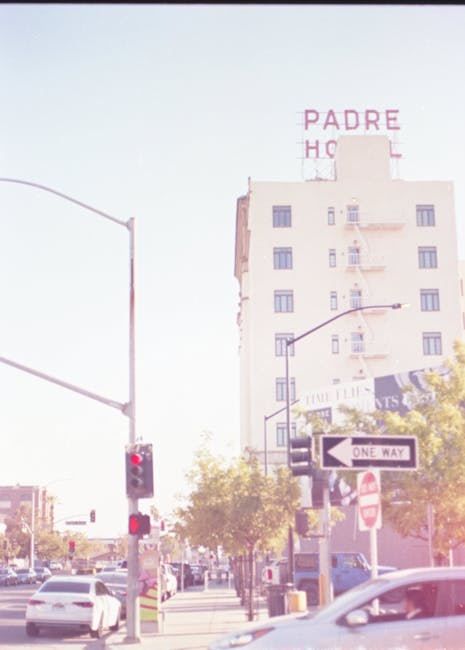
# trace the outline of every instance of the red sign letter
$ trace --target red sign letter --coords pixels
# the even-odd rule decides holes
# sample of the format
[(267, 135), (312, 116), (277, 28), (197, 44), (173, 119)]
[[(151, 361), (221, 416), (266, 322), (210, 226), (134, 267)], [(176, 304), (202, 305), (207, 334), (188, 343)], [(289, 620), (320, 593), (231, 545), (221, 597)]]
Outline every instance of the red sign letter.
[(399, 111), (395, 109), (389, 109), (385, 111), (386, 117), (386, 129), (391, 130), (400, 130), (400, 126), (398, 125), (397, 124), (397, 115)]
[(334, 126), (338, 129), (339, 129), (339, 125), (334, 111), (333, 110), (329, 110), (324, 124), (323, 127), (324, 131), (328, 126)]
[(326, 153), (329, 158), (334, 158), (337, 142), (334, 140), (330, 140), (326, 142)]
[(315, 124), (318, 122), (319, 118), (319, 114), (317, 111), (313, 110), (309, 109), (311, 110), (305, 110), (304, 113), (304, 126), (305, 130), (307, 130), (309, 125), (311, 124)]
[[(319, 142), (317, 139), (314, 144), (311, 144), (307, 139), (305, 142), (305, 158), (319, 158)], [(315, 151), (315, 155), (310, 155), (310, 154), (311, 149)]]
[[(359, 117), (358, 112), (352, 109), (349, 109), (344, 111), (344, 119), (345, 129), (348, 130), (353, 130), (358, 129), (359, 125)], [(353, 118), (353, 122), (351, 125), (349, 117), (352, 116)]]
[[(379, 116), (379, 112), (375, 110), (370, 110), (370, 109), (365, 111), (365, 127), (368, 132), (370, 125), (374, 125), (376, 128), (376, 130), (379, 130), (379, 124), (378, 126)], [(374, 117), (370, 117), (370, 114), (374, 115), (372, 116)]]
[(393, 158), (401, 158), (403, 154), (399, 153), (394, 153), (393, 150), (393, 143), (390, 139), (389, 141), (390, 151), (390, 157)]

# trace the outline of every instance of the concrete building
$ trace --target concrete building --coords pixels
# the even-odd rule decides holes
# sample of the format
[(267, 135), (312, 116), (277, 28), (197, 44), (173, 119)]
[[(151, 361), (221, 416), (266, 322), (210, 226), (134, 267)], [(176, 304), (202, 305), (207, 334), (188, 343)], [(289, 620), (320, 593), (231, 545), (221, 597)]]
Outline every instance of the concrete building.
[(238, 323), (240, 339), (241, 449), (251, 448), (263, 454), (266, 442), (268, 463), (286, 462), (285, 371), (285, 339), (294, 338), (343, 311), (358, 306), (408, 303), (411, 307), (401, 310), (381, 309), (365, 310), (344, 316), (297, 343), (289, 350), (290, 400), (299, 399), (322, 386), (348, 382), (438, 366), (453, 353), (453, 342), (463, 336), (463, 321), (452, 182), (435, 181), (406, 181), (391, 178), (387, 136), (341, 136), (336, 147), (335, 180), (313, 180), (297, 182), (260, 182), (249, 180), (248, 193), (237, 200), (235, 270), (240, 288)]
[(17, 484), (13, 486), (0, 486), (0, 523), (5, 523), (5, 518), (10, 518), (15, 519), (22, 506), (27, 506), (31, 511), (34, 504), (35, 519), (44, 529), (50, 526), (50, 530), (53, 530), (54, 510), (54, 498), (50, 496), (46, 489), (36, 486), (26, 486)]

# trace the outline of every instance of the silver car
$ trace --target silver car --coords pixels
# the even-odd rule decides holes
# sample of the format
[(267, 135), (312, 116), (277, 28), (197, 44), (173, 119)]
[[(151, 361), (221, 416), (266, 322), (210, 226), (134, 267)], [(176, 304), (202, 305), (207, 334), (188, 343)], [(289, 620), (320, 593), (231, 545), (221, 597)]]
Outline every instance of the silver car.
[(268, 619), (259, 624), (251, 623), (241, 629), (219, 639), (209, 646), (209, 650), (223, 650), (229, 648), (248, 648), (254, 650), (377, 650), (407, 649), (412, 650), (436, 650), (441, 647), (450, 650), (463, 650), (465, 643), (465, 567), (438, 567), (403, 570), (382, 575), (342, 594), (315, 614), (293, 614)]

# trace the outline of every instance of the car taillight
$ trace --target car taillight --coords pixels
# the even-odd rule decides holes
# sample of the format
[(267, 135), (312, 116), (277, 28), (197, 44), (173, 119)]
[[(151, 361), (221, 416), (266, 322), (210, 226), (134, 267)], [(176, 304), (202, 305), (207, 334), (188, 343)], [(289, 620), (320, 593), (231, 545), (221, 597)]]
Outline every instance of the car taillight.
[(77, 606), (87, 608), (91, 608), (94, 606), (93, 602), (89, 601), (76, 601), (72, 603), (72, 604)]
[(31, 599), (28, 601), (28, 605), (34, 606), (37, 605), (45, 604), (45, 601), (36, 599)]

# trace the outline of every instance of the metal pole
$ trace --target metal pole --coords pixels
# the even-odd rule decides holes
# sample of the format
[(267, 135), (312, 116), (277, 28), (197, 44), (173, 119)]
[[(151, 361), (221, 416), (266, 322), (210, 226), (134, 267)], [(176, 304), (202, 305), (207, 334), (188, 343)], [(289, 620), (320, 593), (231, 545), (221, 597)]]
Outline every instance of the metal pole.
[[(134, 444), (136, 439), (135, 379), (135, 247), (135, 234), (134, 219), (130, 219), (128, 223), (129, 237), (130, 279), (129, 302), (129, 400), (128, 407), (129, 429), (129, 444)], [(128, 535), (128, 581), (127, 616), (126, 625), (127, 631), (126, 642), (140, 642), (140, 631), (139, 584), (138, 537), (134, 535)], [(138, 499), (128, 498), (128, 512), (129, 516), (138, 512)]]
[(269, 475), (268, 474), (268, 469), (267, 452), (268, 454), (267, 445), (267, 418), (268, 417), (264, 416), (264, 468), (265, 476)]
[(35, 489), (33, 486), (32, 493), (31, 518), (30, 551), (30, 568), (34, 569), (34, 557), (35, 535)]
[(332, 583), (329, 536), (330, 534), (330, 503), (329, 488), (326, 484), (323, 490), (323, 507), (320, 513), (321, 531), (322, 537), (320, 538), (319, 549), (320, 574), (323, 579), (323, 584), (320, 588), (322, 600), (321, 605), (325, 605), (331, 603)]
[[(289, 351), (290, 339), (287, 339), (285, 349), (285, 375), (286, 397), (286, 424), (287, 446), (287, 464), (290, 469), (291, 465), (290, 446), (291, 433), (290, 420), (290, 410), (289, 367)], [(294, 584), (294, 545), (293, 530), (292, 526), (289, 526), (288, 533), (288, 582)]]

